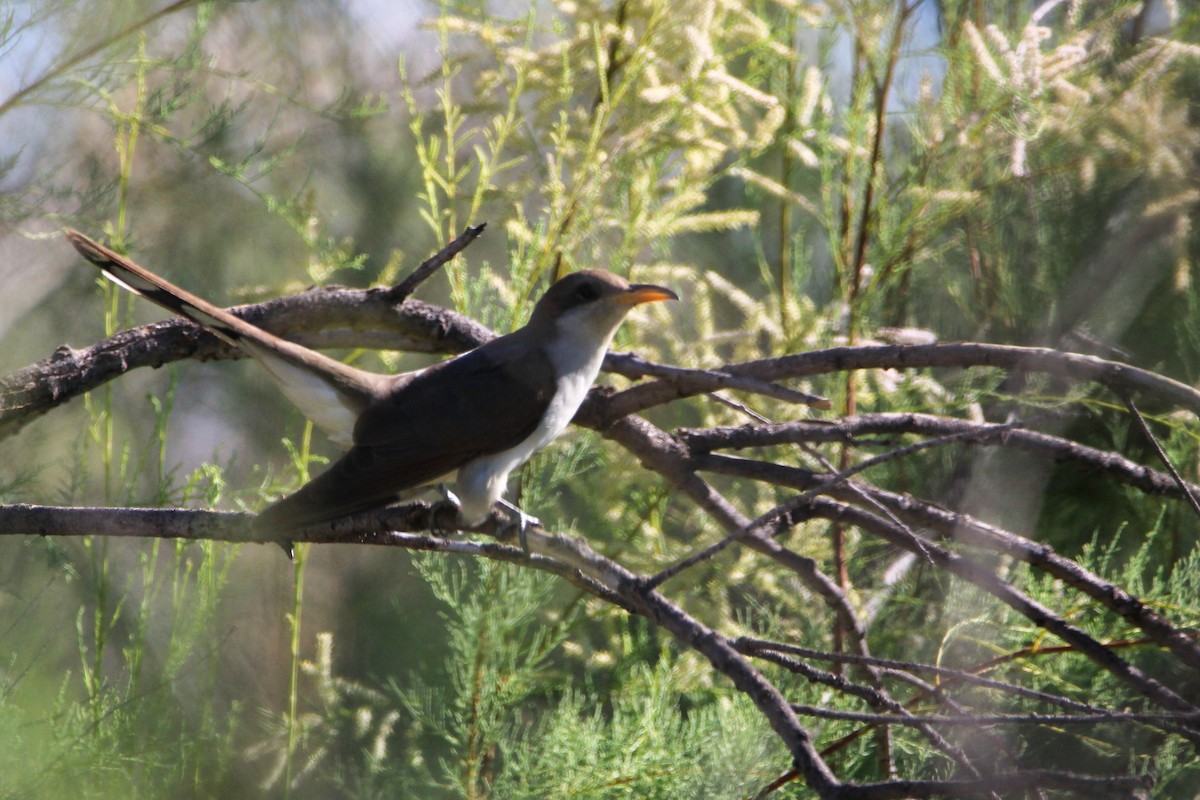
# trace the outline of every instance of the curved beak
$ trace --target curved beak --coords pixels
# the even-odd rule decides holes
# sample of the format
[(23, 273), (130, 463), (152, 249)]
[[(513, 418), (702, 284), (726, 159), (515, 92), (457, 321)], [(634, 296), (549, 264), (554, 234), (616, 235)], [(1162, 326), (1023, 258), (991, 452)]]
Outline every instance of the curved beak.
[(664, 287), (648, 284), (633, 284), (625, 292), (615, 297), (616, 302), (626, 305), (632, 306), (644, 303), (669, 300), (679, 300), (678, 295), (673, 291)]

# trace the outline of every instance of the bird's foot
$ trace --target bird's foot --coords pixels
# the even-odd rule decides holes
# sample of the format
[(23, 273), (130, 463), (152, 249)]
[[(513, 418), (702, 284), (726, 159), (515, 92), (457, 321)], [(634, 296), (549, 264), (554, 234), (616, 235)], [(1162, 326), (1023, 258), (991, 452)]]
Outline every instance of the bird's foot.
[[(456, 513), (456, 518), (461, 524), (462, 516), (462, 503), (458, 496), (444, 484), (436, 484), (436, 490), (443, 496), (443, 501), (446, 505), (455, 509)], [(459, 532), (455, 529), (442, 529), (437, 523), (437, 505), (434, 508), (432, 532), (441, 535)]]
[(528, 514), (515, 505), (503, 499), (497, 501), (511, 515), (502, 529), (506, 532), (512, 527), (516, 527), (519, 544), (523, 551), (529, 552), (527, 537), (527, 532), (530, 527), (542, 527), (541, 521), (536, 517)]
[(283, 550), (290, 562), (295, 560), (295, 553), (294, 542), (289, 539), (280, 539), (276, 540), (278, 544)]

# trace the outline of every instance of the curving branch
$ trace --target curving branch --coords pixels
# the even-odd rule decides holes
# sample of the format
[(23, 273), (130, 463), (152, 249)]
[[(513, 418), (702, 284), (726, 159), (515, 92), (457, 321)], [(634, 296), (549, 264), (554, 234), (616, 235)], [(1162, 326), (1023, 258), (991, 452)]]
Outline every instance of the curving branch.
[[(997, 437), (997, 426), (957, 418), (915, 413), (877, 413), (853, 416), (830, 421), (814, 420), (699, 429), (682, 429), (676, 433), (694, 452), (703, 453), (727, 449), (735, 450), (784, 444), (845, 442), (861, 446), (869, 444), (868, 436), (917, 435), (939, 437), (956, 436), (953, 441), (980, 446), (1005, 446), (1061, 462), (1073, 464), (1082, 470), (1100, 474), (1149, 494), (1183, 497), (1183, 486), (1171, 476), (1135, 462), (1117, 453), (1102, 450), (1038, 431), (1025, 429), (1018, 424), (1009, 424), (1001, 437)], [(1200, 485), (1186, 484), (1187, 490), (1200, 494)]]
[[(1038, 372), (1079, 381), (1092, 381), (1120, 393), (1134, 392), (1200, 414), (1200, 390), (1156, 373), (1118, 362), (1091, 356), (1041, 348), (973, 343), (945, 343), (926, 345), (846, 346), (722, 366), (722, 372), (774, 382), (863, 369), (892, 369), (903, 370), (929, 368), (962, 369), (977, 367), (991, 367), (1017, 372)], [(679, 380), (659, 380), (637, 385), (617, 394), (606, 409), (613, 418), (640, 412), (673, 400), (704, 392), (704, 388)]]
[[(526, 532), (529, 552), (506, 543), (451, 540), (443, 536), (404, 534), (399, 530), (457, 530), (457, 509), (447, 504), (414, 503), (360, 514), (297, 531), (292, 537), (295, 542), (399, 546), (409, 549), (477, 556), (519, 564), (556, 574), (586, 592), (648, 618), (703, 655), (755, 702), (791, 752), (812, 788), (822, 797), (837, 797), (841, 785), (813, 747), (811, 735), (801, 725), (783, 695), (735, 649), (729, 639), (706, 626), (654, 590), (646, 588), (638, 576), (590, 548), (583, 540), (534, 529)], [(252, 514), (174, 509), (67, 508), (31, 505), (0, 506), (0, 532), (56, 536), (98, 535), (265, 543), (255, 537), (249, 525)], [(514, 527), (494, 516), (470, 531), (496, 536), (511, 536)]]
[[(299, 294), (230, 309), (239, 316), (271, 332), (312, 347), (354, 347), (363, 346), (419, 352), (456, 353), (470, 349), (493, 336), (485, 327), (447, 309), (410, 299), (398, 306), (388, 301), (381, 290), (357, 290), (333, 287), (312, 289)], [(0, 379), (0, 438), (12, 436), (37, 417), (136, 368), (155, 368), (187, 359), (208, 360), (240, 358), (244, 355), (189, 320), (173, 319), (126, 330), (95, 344), (78, 350), (62, 344), (51, 356)]]
[[(989, 593), (1040, 627), (1054, 634), (1138, 692), (1168, 710), (1192, 713), (1200, 710), (1169, 687), (1118, 656), (1078, 627), (1026, 595), (982, 565), (928, 542), (916, 542), (911, 534), (868, 512), (831, 500), (822, 498), (807, 500), (798, 507), (781, 514), (780, 524), (790, 526), (812, 517), (844, 522), (871, 533), (912, 552), (930, 556), (939, 567)], [(1187, 738), (1200, 747), (1200, 730)]]

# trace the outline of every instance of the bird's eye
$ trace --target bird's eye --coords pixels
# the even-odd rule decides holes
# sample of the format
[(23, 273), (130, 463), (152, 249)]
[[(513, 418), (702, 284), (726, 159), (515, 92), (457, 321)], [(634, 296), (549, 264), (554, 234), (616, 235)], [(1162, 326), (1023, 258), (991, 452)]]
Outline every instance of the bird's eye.
[(599, 290), (592, 284), (584, 283), (575, 290), (574, 294), (577, 299), (581, 301), (588, 302), (593, 301), (599, 298)]

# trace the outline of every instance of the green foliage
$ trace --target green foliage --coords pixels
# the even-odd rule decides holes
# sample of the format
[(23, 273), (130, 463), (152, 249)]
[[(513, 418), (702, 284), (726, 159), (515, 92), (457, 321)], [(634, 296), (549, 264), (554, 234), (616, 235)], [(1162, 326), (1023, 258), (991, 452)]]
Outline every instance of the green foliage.
[(569, 797), (588, 798), (745, 798), (771, 776), (761, 771), (761, 765), (781, 756), (779, 749), (757, 726), (756, 713), (746, 700), (725, 697), (703, 706), (687, 706), (678, 689), (672, 660), (666, 655), (656, 666), (640, 665), (618, 692), (604, 699), (569, 694), (543, 717), (540, 726), (517, 741), (509, 764), (496, 781), (495, 796), (513, 798)]
[[(625, 652), (615, 658), (566, 654), (567, 633), (581, 622), (576, 613), (558, 617), (545, 609), (555, 606), (556, 583), (544, 575), (486, 562), (457, 562), (422, 556), (416, 564), (443, 605), (442, 619), (449, 642), (444, 683), (429, 686), (416, 677), (415, 664), (399, 664), (385, 689), (336, 675), (332, 634), (319, 634), (316, 659), (302, 666), (314, 693), (314, 709), (303, 717), (300, 760), (305, 768), (295, 777), (302, 796), (388, 797), (399, 794), (433, 798), (536, 797), (741, 797), (764, 779), (757, 766), (780, 751), (772, 737), (758, 727), (750, 702), (690, 684), (668, 648), (657, 648), (636, 625), (628, 633)], [(272, 780), (281, 779), (283, 754), (266, 743), (252, 750), (253, 757), (272, 759)], [(621, 678), (606, 690), (578, 688), (607, 682), (613, 674)], [(272, 727), (279, 742), (287, 729), (281, 720)]]
[(217, 604), (226, 589), (233, 553), (213, 543), (198, 544), (146, 542), (137, 549), (138, 569), (118, 585), (108, 573), (78, 576), (81, 584), (91, 583), (92, 601), (81, 604), (75, 618), (78, 647), (77, 665), (61, 671), (55, 686), (44, 670), (48, 663), (60, 663), (67, 640), (61, 628), (40, 635), (27, 629), (64, 612), (63, 588), (47, 582), (26, 609), (28, 620), (10, 625), (6, 637), (11, 642), (40, 643), (38, 651), (7, 650), (9, 662), (0, 699), (5, 721), (1, 797), (57, 797), (67, 793), (90, 798), (121, 796), (220, 796), (222, 784), (237, 772), (236, 742), (241, 715), (237, 708), (221, 710), (216, 704), (220, 644), (226, 634), (215, 626)]

